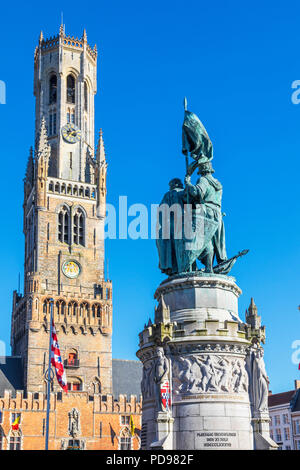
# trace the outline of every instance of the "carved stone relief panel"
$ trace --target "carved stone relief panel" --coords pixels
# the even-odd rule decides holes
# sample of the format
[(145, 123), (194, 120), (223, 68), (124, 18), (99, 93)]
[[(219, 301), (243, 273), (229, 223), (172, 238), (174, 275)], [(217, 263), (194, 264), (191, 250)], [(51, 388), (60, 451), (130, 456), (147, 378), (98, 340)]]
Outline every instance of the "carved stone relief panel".
[(204, 355), (196, 355), (176, 356), (172, 358), (172, 368), (173, 390), (173, 394), (193, 394), (207, 392), (213, 392), (248, 393), (248, 374), (245, 368), (245, 359), (237, 357), (231, 357), (213, 354), (206, 354)]

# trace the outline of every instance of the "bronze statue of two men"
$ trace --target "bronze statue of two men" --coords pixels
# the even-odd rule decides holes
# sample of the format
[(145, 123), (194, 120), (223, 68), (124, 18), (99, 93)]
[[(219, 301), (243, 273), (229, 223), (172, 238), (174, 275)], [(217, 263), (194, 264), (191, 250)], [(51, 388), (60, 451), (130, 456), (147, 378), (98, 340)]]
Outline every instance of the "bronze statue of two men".
[[(225, 242), (225, 231), (221, 206), (222, 200), (222, 185), (213, 175), (214, 171), (211, 162), (213, 158), (213, 146), (205, 129), (199, 118), (193, 113), (187, 110), (185, 100), (185, 113), (182, 131), (183, 142), (182, 152), (186, 157), (186, 175), (183, 183), (179, 178), (172, 179), (169, 184), (169, 190), (164, 196), (159, 207), (158, 216), (157, 238), (156, 242), (159, 256), (159, 266), (162, 272), (170, 276), (176, 274), (198, 271), (197, 259), (203, 264), (205, 273), (227, 274), (230, 270), (238, 257), (246, 254), (246, 250), (231, 258), (227, 258)], [(191, 176), (197, 168), (199, 177), (195, 185), (191, 183)], [(192, 163), (188, 164), (188, 154), (194, 159)], [(213, 266), (215, 259), (218, 265)]]

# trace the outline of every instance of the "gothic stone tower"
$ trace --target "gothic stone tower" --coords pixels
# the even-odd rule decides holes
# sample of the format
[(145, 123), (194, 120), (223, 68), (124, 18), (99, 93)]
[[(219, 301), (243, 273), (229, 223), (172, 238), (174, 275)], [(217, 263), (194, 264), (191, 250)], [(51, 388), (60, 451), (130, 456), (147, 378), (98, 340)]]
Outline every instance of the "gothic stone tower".
[(70, 390), (83, 390), (92, 393), (112, 393), (111, 359), (112, 309), (112, 284), (104, 279), (104, 242), (103, 238), (106, 197), (106, 163), (102, 133), (100, 132), (97, 148), (94, 152), (94, 97), (96, 93), (97, 49), (88, 45), (85, 30), (81, 39), (66, 36), (61, 26), (58, 36), (44, 40), (42, 32), (34, 56), (34, 93), (36, 100), (35, 123), (35, 151), (30, 152), (24, 184), (24, 231), (25, 237), (24, 296), (14, 291), (11, 336), (12, 354), (22, 356), (24, 371), (24, 388), (32, 392), (45, 391), (45, 371), (47, 367), (49, 330), (50, 299), (54, 299), (54, 318)]

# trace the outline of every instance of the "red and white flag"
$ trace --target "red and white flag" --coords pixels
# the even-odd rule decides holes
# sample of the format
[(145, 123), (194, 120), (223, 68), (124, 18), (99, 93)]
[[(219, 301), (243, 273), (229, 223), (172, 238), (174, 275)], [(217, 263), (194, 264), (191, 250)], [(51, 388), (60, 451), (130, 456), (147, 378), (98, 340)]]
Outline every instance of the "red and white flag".
[(51, 364), (55, 369), (57, 379), (59, 384), (63, 390), (64, 390), (67, 394), (68, 390), (66, 375), (63, 365), (61, 356), (55, 327), (53, 319), (52, 320), (52, 329), (51, 352)]

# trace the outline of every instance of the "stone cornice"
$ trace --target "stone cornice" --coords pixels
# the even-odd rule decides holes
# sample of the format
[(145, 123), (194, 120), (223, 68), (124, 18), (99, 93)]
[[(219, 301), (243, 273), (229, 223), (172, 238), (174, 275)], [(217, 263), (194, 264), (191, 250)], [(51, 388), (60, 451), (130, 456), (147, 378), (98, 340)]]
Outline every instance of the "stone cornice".
[(199, 287), (198, 288), (204, 287), (207, 288), (219, 288), (225, 290), (231, 291), (238, 297), (242, 294), (241, 290), (236, 284), (233, 278), (231, 277), (219, 275), (209, 275), (202, 273), (191, 273), (191, 276), (186, 276), (175, 278), (170, 278), (167, 280), (162, 282), (154, 294), (154, 298), (158, 300), (162, 294), (176, 290)]

